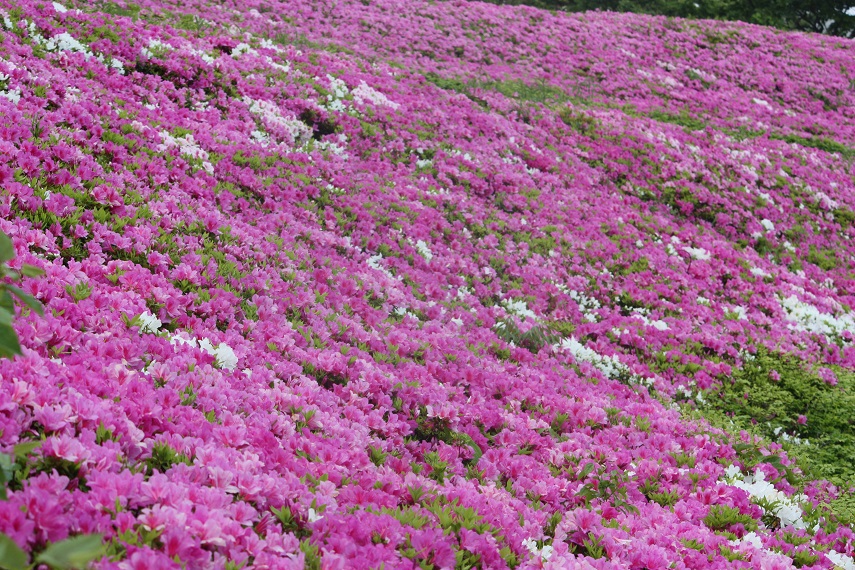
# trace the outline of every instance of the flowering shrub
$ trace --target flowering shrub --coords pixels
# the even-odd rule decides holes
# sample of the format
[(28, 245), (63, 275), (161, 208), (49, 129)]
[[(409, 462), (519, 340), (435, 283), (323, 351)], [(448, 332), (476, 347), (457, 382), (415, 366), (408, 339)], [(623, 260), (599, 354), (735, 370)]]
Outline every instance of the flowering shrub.
[[(392, 1), (88, 2), (0, 2), (0, 230), (9, 236), (17, 262), (41, 269), (18, 286), (44, 306), (44, 317), (21, 310), (13, 324), (22, 354), (0, 361), (0, 453), (15, 460), (0, 506), (0, 549), (19, 552), (18, 565), (85, 566), (50, 558), (63, 545), (85, 539), (96, 568), (727, 568), (854, 567), (849, 495), (854, 429), (810, 398), (852, 408), (853, 316), (851, 160), (855, 147), (851, 84), (855, 68), (846, 42), (733, 24), (707, 24), (616, 14), (571, 15), (481, 4)], [(834, 439), (833, 451), (813, 455), (810, 445)]]

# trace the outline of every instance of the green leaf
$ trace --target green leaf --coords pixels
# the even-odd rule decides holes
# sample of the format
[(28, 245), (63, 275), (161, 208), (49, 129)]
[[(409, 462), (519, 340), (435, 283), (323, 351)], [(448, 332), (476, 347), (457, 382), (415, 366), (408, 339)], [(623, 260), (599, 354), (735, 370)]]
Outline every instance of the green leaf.
[(52, 544), (36, 558), (36, 562), (46, 564), (57, 570), (83, 569), (90, 562), (104, 556), (106, 550), (102, 535), (98, 534), (77, 536)]
[(13, 480), (14, 472), (14, 464), (11, 457), (9, 455), (0, 453), (0, 500), (7, 500), (8, 496), (7, 497), (6, 485)]
[(477, 465), (478, 461), (479, 461), (483, 454), (483, 450), (477, 444), (468, 434), (459, 432), (455, 434), (455, 437), (466, 444), (471, 447), (473, 451), (473, 455), (470, 461), (472, 465)]
[(5, 262), (11, 260), (15, 258), (15, 251), (13, 243), (9, 237), (4, 232), (0, 232), (0, 263)]
[(588, 475), (596, 469), (596, 463), (587, 463), (579, 474), (578, 479), (579, 480), (585, 479)]
[[(6, 289), (5, 285), (0, 284), (0, 309), (5, 309), (10, 313), (14, 313), (14, 303), (13, 299), (11, 295)], [(0, 276), (2, 276), (1, 272)]]
[(44, 443), (41, 441), (32, 441), (30, 442), (25, 442), (14, 446), (13, 450), (15, 457), (21, 459), (25, 459), (34, 451), (40, 447)]
[(26, 570), (28, 566), (28, 556), (10, 537), (3, 533), (0, 533), (0, 567), (4, 570)]
[(45, 275), (45, 271), (38, 267), (28, 264), (23, 264), (20, 271), (23, 276), (30, 277), (37, 277)]
[(22, 354), (21, 348), (15, 331), (11, 325), (0, 323), (0, 358), (12, 358), (16, 355)]
[(6, 288), (22, 302), (31, 309), (41, 316), (44, 316), (44, 311), (41, 303), (37, 299), (15, 286), (9, 285)]

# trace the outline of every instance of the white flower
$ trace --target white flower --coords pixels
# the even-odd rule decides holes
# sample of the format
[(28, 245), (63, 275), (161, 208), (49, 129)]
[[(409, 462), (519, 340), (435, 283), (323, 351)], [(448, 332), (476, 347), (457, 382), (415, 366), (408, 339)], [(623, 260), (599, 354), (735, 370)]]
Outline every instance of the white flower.
[(238, 359), (233, 349), (224, 343), (220, 343), (216, 349), (215, 354), (217, 364), (222, 368), (232, 371), (237, 367)]
[(198, 341), (198, 347), (215, 357), (215, 362), (220, 367), (232, 371), (236, 369), (238, 359), (232, 348), (222, 342), (218, 346), (214, 347), (209, 339), (205, 338)]
[(527, 307), (526, 301), (521, 300), (506, 299), (501, 302), (507, 310), (524, 318), (536, 319), (537, 315)]
[(430, 262), (433, 256), (433, 255), (427, 244), (424, 240), (418, 240), (416, 243), (416, 248), (420, 254), (425, 258), (427, 262)]
[(773, 232), (774, 230), (774, 226), (773, 222), (767, 219), (763, 219), (760, 223), (767, 231), (768, 232)]
[(710, 260), (711, 256), (710, 252), (702, 248), (696, 248), (686, 247), (685, 250), (688, 253), (695, 259), (702, 260)]
[(162, 324), (162, 322), (155, 316), (147, 312), (140, 315), (138, 318), (140, 322), (140, 326), (139, 333), (157, 333)]
[(61, 51), (67, 51), (78, 52), (88, 54), (89, 52), (88, 48), (66, 32), (64, 32), (49, 39), (45, 46), (48, 51), (52, 51), (56, 50)]
[(781, 300), (781, 305), (785, 312), (788, 320), (794, 323), (794, 328), (826, 335), (840, 334), (845, 330), (855, 331), (855, 319), (851, 313), (845, 313), (839, 316), (822, 312), (814, 306), (808, 303), (800, 301), (796, 295), (792, 295)]
[(573, 337), (561, 339), (563, 340), (552, 348), (567, 350), (579, 361), (585, 361), (591, 364), (602, 372), (607, 378), (615, 378), (624, 373), (629, 373), (628, 367), (621, 362), (617, 356), (604, 356), (583, 345)]
[(0, 97), (4, 97), (16, 105), (20, 101), (22, 93), (19, 89), (15, 89), (7, 92), (0, 91)]
[(370, 87), (363, 80), (352, 92), (355, 100), (361, 103), (368, 101), (377, 106), (385, 106), (394, 109), (398, 108), (399, 104), (388, 99), (384, 94), (377, 91)]
[(68, 11), (68, 9), (64, 6), (63, 5), (56, 2), (52, 2), (53, 7), (56, 12), (59, 13), (64, 13)]
[(232, 57), (236, 58), (240, 55), (245, 53), (252, 54), (258, 53), (252, 47), (245, 43), (239, 43), (232, 51)]
[(308, 522), (311, 523), (317, 522), (317, 521), (322, 519), (324, 517), (323, 516), (316, 512), (314, 508), (309, 508), (308, 513)]
[(855, 570), (855, 562), (852, 557), (839, 553), (835, 551), (830, 551), (825, 553), (826, 557), (834, 564), (839, 567), (845, 570)]

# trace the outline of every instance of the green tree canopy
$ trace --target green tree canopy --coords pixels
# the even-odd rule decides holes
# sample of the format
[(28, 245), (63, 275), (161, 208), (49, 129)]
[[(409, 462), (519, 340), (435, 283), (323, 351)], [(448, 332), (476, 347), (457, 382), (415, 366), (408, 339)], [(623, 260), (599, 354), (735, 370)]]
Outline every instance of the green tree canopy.
[(850, 38), (855, 37), (855, 1), (851, 0), (491, 0), (498, 4), (523, 4), (547, 9), (577, 12), (591, 10), (602, 10), (640, 13), (678, 17), (735, 20), (793, 30), (822, 33)]

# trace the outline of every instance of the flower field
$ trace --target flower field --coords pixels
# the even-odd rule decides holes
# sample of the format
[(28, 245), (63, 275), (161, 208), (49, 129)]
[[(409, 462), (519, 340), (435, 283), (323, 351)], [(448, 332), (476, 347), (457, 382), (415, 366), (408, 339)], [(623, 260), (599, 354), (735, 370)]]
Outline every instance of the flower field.
[(855, 569), (855, 243), (855, 61), (852, 41), (741, 25), (602, 13), (573, 15), (477, 3), (380, 0), (60, 2), (0, 0), (0, 237), (0, 252), (29, 306), (0, 297), (0, 341), (20, 340), (20, 354), (0, 360), (0, 568), (198, 569), (383, 568)]

